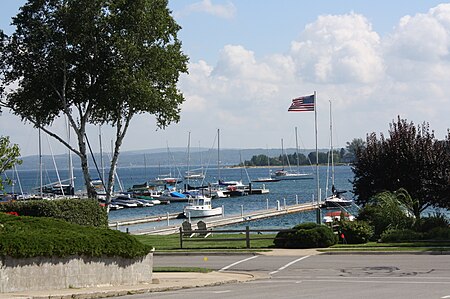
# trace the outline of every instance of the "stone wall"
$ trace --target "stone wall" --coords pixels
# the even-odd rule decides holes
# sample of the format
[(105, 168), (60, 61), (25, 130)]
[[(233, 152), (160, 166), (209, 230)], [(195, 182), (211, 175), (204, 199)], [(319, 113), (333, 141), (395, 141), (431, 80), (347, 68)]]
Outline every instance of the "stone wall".
[(132, 285), (146, 282), (151, 283), (152, 278), (153, 258), (153, 254), (151, 253), (144, 257), (133, 259), (128, 259), (117, 257), (103, 257), (99, 258), (74, 256), (65, 258), (49, 257), (43, 257), (20, 259), (8, 257), (0, 257), (0, 293), (33, 290), (42, 290), (86, 287), (95, 286), (122, 285)]

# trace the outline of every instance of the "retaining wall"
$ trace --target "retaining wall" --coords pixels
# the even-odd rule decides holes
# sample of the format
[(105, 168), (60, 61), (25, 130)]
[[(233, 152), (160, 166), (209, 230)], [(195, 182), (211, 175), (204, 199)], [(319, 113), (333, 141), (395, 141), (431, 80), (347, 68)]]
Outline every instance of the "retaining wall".
[(153, 254), (151, 253), (146, 256), (141, 258), (129, 259), (117, 257), (85, 257), (73, 256), (65, 258), (49, 257), (43, 257), (20, 259), (8, 257), (0, 257), (0, 293), (13, 292), (32, 290), (41, 290), (88, 287), (97, 286), (122, 285), (133, 285), (145, 282), (151, 283), (152, 278), (153, 258)]

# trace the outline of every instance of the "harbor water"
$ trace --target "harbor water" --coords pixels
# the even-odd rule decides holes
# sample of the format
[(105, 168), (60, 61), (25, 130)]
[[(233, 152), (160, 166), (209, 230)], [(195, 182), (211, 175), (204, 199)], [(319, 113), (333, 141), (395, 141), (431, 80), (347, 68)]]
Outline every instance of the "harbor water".
[[(238, 215), (269, 208), (275, 208), (278, 204), (282, 207), (300, 203), (308, 203), (313, 201), (317, 190), (317, 183), (315, 179), (290, 180), (266, 183), (252, 183), (252, 188), (265, 188), (270, 190), (268, 194), (257, 194), (219, 199), (213, 199), (212, 206), (223, 206), (225, 216)], [(166, 169), (158, 167), (123, 167), (117, 169), (116, 191), (120, 191), (120, 187), (124, 191), (136, 184), (140, 184), (149, 181), (162, 174), (170, 174), (174, 177), (182, 177), (186, 169)], [(221, 168), (219, 173), (218, 168), (206, 169), (206, 177), (203, 182), (193, 181), (185, 181), (178, 185), (181, 189), (186, 182), (192, 185), (205, 185), (212, 182), (217, 182), (219, 175), (221, 179), (226, 181), (239, 180), (246, 184), (257, 178), (269, 176), (269, 168), (233, 168)], [(151, 207), (127, 208), (111, 211), (109, 217), (110, 223), (132, 219), (136, 219), (151, 216), (163, 216), (174, 213), (182, 213), (186, 202), (173, 202), (167, 205), (156, 205)], [(248, 222), (242, 225), (232, 226), (241, 228), (246, 225), (257, 228), (289, 228), (296, 224), (316, 220), (316, 212), (304, 212)], [(39, 174), (37, 170), (19, 170), (15, 174), (9, 173), (9, 177), (14, 179), (15, 183), (13, 187), (9, 187), (5, 191), (20, 193), (20, 188), (25, 192), (29, 193), (36, 192), (39, 180)], [(353, 173), (350, 166), (335, 166), (335, 187), (340, 190), (348, 190), (345, 197), (352, 198), (352, 185)], [(319, 166), (319, 183), (322, 199), (331, 191), (331, 174), (327, 166)], [(166, 226), (168, 223), (165, 217), (161, 217), (161, 221), (147, 224), (129, 226), (131, 230), (137, 230), (152, 227)], [(83, 182), (81, 170), (75, 170), (75, 190), (79, 192), (83, 190)], [(51, 182), (57, 182), (57, 174), (49, 171), (44, 174), (44, 184)], [(316, 174), (316, 166), (302, 166), (300, 172)], [(172, 225), (181, 223), (184, 219), (173, 219), (168, 222)], [(92, 174), (93, 178), (99, 177)]]

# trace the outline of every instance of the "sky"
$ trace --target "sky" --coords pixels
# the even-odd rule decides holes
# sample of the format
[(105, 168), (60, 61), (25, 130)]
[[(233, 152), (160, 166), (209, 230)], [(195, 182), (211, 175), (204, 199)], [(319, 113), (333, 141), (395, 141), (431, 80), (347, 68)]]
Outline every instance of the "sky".
[[(303, 149), (315, 149), (315, 112), (288, 112), (292, 98), (317, 93), (318, 148), (330, 147), (330, 101), (333, 129), (333, 148), (341, 148), (355, 138), (364, 138), (372, 132), (387, 134), (390, 124), (399, 116), (417, 125), (427, 121), (438, 139), (443, 139), (450, 125), (450, 3), (430, 0), (367, 1), (295, 0), (169, 0), (169, 6), (176, 21), (182, 28), (178, 34), (183, 46), (183, 52), (189, 56), (189, 73), (180, 77), (179, 88), (186, 98), (181, 107), (181, 121), (162, 130), (157, 128), (153, 115), (139, 115), (134, 118), (122, 146), (122, 151), (183, 147), (187, 147), (189, 132), (191, 146), (209, 148), (216, 147), (216, 130), (220, 129), (220, 148), (280, 148), (282, 139), (285, 148), (296, 146), (295, 128), (298, 128), (299, 147)], [(0, 117), (0, 135), (9, 136), (12, 143), (18, 144), (23, 156), (38, 154), (38, 132), (5, 110)], [(10, 20), (26, 1), (20, 0), (1, 2), (0, 28), (11, 34)], [(43, 153), (63, 153), (67, 151), (56, 141), (44, 137)], [(104, 126), (102, 130), (103, 151), (108, 151), (114, 135), (112, 128)], [(87, 130), (94, 151), (99, 151), (99, 129), (91, 125)], [(51, 130), (64, 135), (64, 120), (54, 122)]]

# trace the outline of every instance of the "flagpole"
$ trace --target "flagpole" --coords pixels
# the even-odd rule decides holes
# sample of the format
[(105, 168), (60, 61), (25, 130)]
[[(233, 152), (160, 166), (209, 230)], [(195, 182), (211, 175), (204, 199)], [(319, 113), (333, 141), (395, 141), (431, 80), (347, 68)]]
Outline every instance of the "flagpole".
[(315, 90), (314, 93), (314, 102), (315, 122), (315, 134), (316, 164), (316, 173), (317, 193), (317, 203), (316, 216), (316, 220), (317, 224), (321, 224), (322, 220), (321, 214), (320, 203), (321, 199), (320, 198), (320, 194), (319, 173), (319, 167), (318, 142), (318, 138), (317, 117), (317, 95)]

